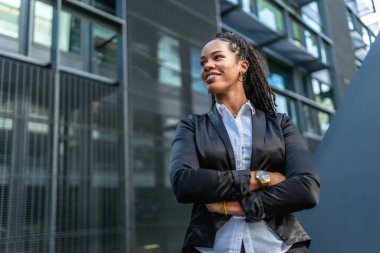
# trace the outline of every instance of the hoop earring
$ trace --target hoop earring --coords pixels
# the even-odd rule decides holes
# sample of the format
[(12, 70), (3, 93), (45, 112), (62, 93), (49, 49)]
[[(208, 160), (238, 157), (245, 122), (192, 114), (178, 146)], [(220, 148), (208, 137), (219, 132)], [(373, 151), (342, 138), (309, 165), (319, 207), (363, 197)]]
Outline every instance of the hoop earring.
[[(244, 83), (244, 81), (245, 81), (247, 77), (243, 71), (241, 71), (240, 73), (239, 71), (238, 81), (240, 81)], [(242, 80), (240, 80), (240, 78), (242, 75)]]

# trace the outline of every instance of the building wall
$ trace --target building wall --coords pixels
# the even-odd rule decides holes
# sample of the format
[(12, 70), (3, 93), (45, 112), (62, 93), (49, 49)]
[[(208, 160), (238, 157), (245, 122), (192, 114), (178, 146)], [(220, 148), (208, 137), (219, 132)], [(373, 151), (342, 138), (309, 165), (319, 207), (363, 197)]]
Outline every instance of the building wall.
[(181, 118), (195, 110), (199, 112), (207, 112), (210, 105), (210, 99), (200, 80), (200, 51), (204, 43), (212, 38), (217, 30), (217, 10), (215, 1), (178, 1), (170, 0), (160, 1), (138, 0), (127, 0), (127, 18), (128, 82), (128, 98), (129, 102), (128, 119), (130, 131), (129, 137), (129, 161), (131, 177), (129, 183), (133, 185), (130, 192), (131, 203), (128, 207), (132, 214), (132, 223), (128, 230), (132, 236), (130, 252), (160, 252), (170, 253), (179, 252), (183, 242), (186, 227), (189, 221), (191, 205), (177, 204), (169, 182), (168, 163), (171, 146), (176, 126)]
[(351, 36), (347, 21), (347, 13), (343, 10), (347, 9), (343, 0), (331, 1), (326, 0), (325, 3), (326, 7), (327, 19), (326, 17), (327, 26), (329, 29), (329, 34), (334, 44), (333, 56), (334, 62), (333, 72), (336, 78), (337, 86), (336, 92), (337, 92), (336, 96), (339, 104), (346, 93), (353, 78), (357, 70), (355, 63), (355, 58)]
[[(1, 134), (0, 147), (1, 162), (0, 179), (0, 225), (1, 231), (0, 252), (53, 252), (94, 252), (121, 252), (123, 248), (124, 222), (124, 187), (122, 163), (122, 139), (121, 102), (117, 87), (106, 86), (102, 83), (60, 72), (60, 83), (56, 85), (53, 71), (48, 69), (0, 57), (0, 100), (1, 104), (0, 119), (0, 130)], [(59, 149), (56, 173), (53, 164), (53, 141), (58, 141)], [(54, 105), (59, 100), (59, 111), (57, 116)], [(59, 136), (54, 135), (54, 127), (58, 127)], [(58, 117), (58, 126), (53, 120)]]

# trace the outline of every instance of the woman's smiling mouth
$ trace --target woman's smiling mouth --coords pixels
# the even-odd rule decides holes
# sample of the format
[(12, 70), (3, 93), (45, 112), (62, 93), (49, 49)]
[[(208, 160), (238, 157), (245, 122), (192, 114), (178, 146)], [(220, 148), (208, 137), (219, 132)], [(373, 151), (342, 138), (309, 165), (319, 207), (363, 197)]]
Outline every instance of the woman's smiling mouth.
[(205, 81), (206, 83), (210, 83), (214, 81), (217, 77), (218, 76), (222, 75), (220, 73), (212, 72), (211, 73), (207, 73), (205, 77)]

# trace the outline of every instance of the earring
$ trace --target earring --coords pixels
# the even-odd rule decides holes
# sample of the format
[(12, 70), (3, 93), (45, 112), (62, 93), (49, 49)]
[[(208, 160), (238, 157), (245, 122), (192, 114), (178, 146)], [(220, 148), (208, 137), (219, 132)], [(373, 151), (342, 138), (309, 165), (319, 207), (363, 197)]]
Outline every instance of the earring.
[[(239, 72), (238, 80), (242, 82), (244, 82), (245, 81), (247, 76), (245, 74), (242, 70), (241, 72)], [(240, 78), (242, 75), (242, 80), (240, 80)]]

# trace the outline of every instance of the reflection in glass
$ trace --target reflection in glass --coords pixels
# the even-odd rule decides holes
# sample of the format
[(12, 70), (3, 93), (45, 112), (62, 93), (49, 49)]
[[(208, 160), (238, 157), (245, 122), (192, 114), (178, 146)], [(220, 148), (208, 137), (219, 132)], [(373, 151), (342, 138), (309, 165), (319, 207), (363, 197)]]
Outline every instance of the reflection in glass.
[(312, 89), (315, 101), (320, 104), (330, 109), (334, 110), (334, 106), (333, 97), (332, 87), (329, 85), (319, 81), (315, 79), (312, 79)]
[(324, 112), (321, 111), (307, 105), (303, 105), (303, 108), (306, 122), (306, 132), (317, 135), (323, 136), (324, 134), (327, 130), (329, 126), (330, 119), (330, 115), (328, 113)]
[(303, 105), (303, 109), (305, 117), (306, 125), (306, 132), (311, 133), (317, 135), (319, 135), (319, 127), (318, 116), (316, 110), (307, 105)]
[(252, 3), (251, 0), (242, 0), (242, 9), (247, 12), (250, 13), (254, 12), (253, 11), (252, 7)]
[(293, 78), (292, 69), (285, 65), (271, 59), (268, 59), (268, 65), (270, 72), (268, 79), (269, 84), (273, 87), (279, 89), (285, 89), (289, 90), (294, 91)]
[(178, 40), (173, 37), (166, 34), (161, 34), (158, 43), (158, 53), (157, 57), (160, 64), (159, 71), (159, 82), (163, 84), (176, 87), (180, 87), (182, 85), (181, 74), (181, 63), (179, 51), (179, 47), (180, 45)]
[[(118, 0), (93, 0), (91, 1), (90, 1), (94, 7), (106, 12), (110, 13), (111, 14), (116, 14), (116, 1)], [(85, 2), (89, 2), (89, 0), (77, 0), (75, 1)]]
[[(60, 60), (62, 65), (78, 70), (83, 70), (103, 76), (116, 79), (117, 45), (117, 39), (118, 35), (116, 31), (99, 24), (92, 23), (88, 20), (76, 16), (63, 10), (60, 14), (59, 47), (61, 54)], [(53, 8), (49, 5), (36, 0), (35, 7), (33, 37), (33, 42), (31, 50), (31, 56), (36, 58), (48, 60), (51, 51), (46, 48), (51, 46)], [(87, 67), (86, 61), (90, 61), (90, 59), (86, 59), (83, 50), (82, 41), (88, 41), (89, 35), (92, 35), (92, 45), (91, 45), (93, 57), (92, 56), (91, 67)]]
[(49, 47), (51, 46), (52, 26), (53, 11), (52, 6), (49, 5), (39, 1), (35, 1), (34, 13), (34, 17), (33, 38), (33, 42), (42, 45)]
[(311, 27), (315, 30), (319, 32), (322, 30), (321, 23), (321, 21), (318, 7), (318, 3), (315, 1), (306, 5), (301, 8), (302, 19), (307, 25)]
[(280, 10), (272, 4), (266, 0), (258, 0), (258, 15), (259, 19), (272, 29), (278, 32), (283, 32), (283, 19), (281, 10)]
[(59, 157), (57, 207), (56, 228), (57, 232), (55, 236), (56, 244), (55, 252), (59, 253), (84, 252), (124, 252), (122, 241), (124, 233), (124, 205), (123, 194), (124, 190), (121, 142), (122, 138), (120, 107), (117, 88), (89, 81), (88, 79), (73, 77), (74, 75), (62, 74), (60, 90), (62, 104), (59, 115), (61, 124)]
[(0, 0), (0, 34), (8, 36), (14, 38), (18, 38), (19, 28), (20, 3), (20, 0)]
[(111, 14), (116, 14), (116, 1), (118, 0), (96, 0), (92, 2), (94, 6), (95, 7), (101, 10), (102, 10)]
[(320, 123), (321, 134), (324, 135), (327, 130), (329, 127), (330, 118), (329, 114), (319, 111), (318, 114), (319, 123)]
[(327, 63), (329, 63), (329, 46), (323, 41), (322, 40), (321, 54), (321, 58), (322, 62)]
[(292, 38), (294, 43), (298, 46), (302, 46), (304, 45), (304, 41), (303, 34), (301, 27), (298, 23), (293, 20), (291, 20), (292, 34)]
[(297, 46), (301, 46), (303, 47), (311, 54), (315, 57), (318, 58), (319, 56), (317, 40), (317, 36), (315, 34), (308, 30), (295, 20), (291, 20), (292, 36), (293, 41)]
[(76, 54), (80, 54), (81, 52), (81, 19), (67, 12), (63, 11), (60, 14), (60, 24), (59, 45), (59, 49), (64, 52), (68, 52)]
[(296, 124), (297, 120), (297, 116), (295, 104), (293, 100), (291, 99), (276, 93), (276, 102), (277, 108), (276, 106), (276, 111), (281, 113), (285, 113), (289, 115)]
[(19, 38), (19, 29), (20, 7), (21, 3), (20, 0), (0, 0), (0, 48), (14, 52), (18, 51), (18, 43), (17, 39)]
[(317, 42), (317, 38), (314, 34), (307, 30), (304, 31), (305, 39), (305, 43), (307, 51), (317, 58), (319, 57), (318, 47)]
[(353, 21), (352, 14), (349, 12), (347, 12), (347, 17), (348, 25), (350, 30), (353, 31), (355, 30)]
[(0, 107), (0, 184), (5, 184), (5, 179), (9, 176), (9, 172), (12, 158), (11, 157), (12, 152), (13, 126), (14, 126), (13, 121), (13, 112), (6, 109), (6, 103), (2, 102), (8, 100), (3, 98), (3, 96), (8, 94), (0, 94), (0, 98), (1, 102)]
[(93, 62), (93, 70), (92, 72), (97, 74), (111, 78), (116, 79), (116, 74), (117, 52), (117, 41), (118, 35), (116, 31), (110, 29), (98, 24), (93, 24), (93, 42), (94, 54), (92, 64)]
[(363, 40), (367, 45), (371, 45), (370, 34), (370, 33), (367, 28), (363, 27), (362, 28), (362, 36)]
[(192, 90), (201, 93), (206, 94), (208, 93), (202, 80), (201, 79), (201, 74), (202, 68), (200, 64), (200, 60), (201, 50), (198, 48), (192, 47), (191, 50), (191, 67), (192, 85)]

